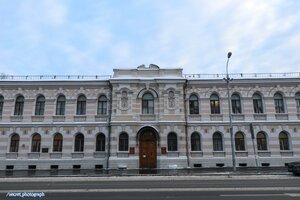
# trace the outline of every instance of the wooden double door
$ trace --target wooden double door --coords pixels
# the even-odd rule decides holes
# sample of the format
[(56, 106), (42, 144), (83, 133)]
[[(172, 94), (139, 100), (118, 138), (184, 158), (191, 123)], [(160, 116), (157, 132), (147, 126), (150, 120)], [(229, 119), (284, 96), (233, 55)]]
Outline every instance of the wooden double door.
[(155, 133), (154, 133), (150, 131), (146, 131), (142, 133), (141, 133), (139, 141), (139, 160), (140, 168), (157, 168), (157, 141)]

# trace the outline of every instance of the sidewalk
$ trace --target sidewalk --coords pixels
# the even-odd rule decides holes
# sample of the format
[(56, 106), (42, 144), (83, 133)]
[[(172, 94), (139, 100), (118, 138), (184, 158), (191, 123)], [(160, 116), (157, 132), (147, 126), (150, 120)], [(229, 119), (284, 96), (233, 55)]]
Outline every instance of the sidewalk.
[(292, 173), (288, 172), (286, 167), (261, 167), (257, 168), (243, 167), (241, 168), (237, 168), (237, 172), (233, 172), (231, 168), (204, 168), (182, 169), (143, 169), (141, 170), (137, 169), (129, 170), (125, 169), (107, 170), (103, 169), (101, 170), (86, 170), (82, 169), (72, 170), (24, 170), (4, 171), (0, 171), (0, 178), (10, 178), (33, 177), (146, 177), (153, 176), (158, 177), (162, 177), (170, 176), (174, 177), (179, 176), (183, 177), (186, 176), (211, 176), (215, 177), (222, 176), (232, 177), (239, 176), (270, 176), (274, 175), (279, 176), (293, 176)]

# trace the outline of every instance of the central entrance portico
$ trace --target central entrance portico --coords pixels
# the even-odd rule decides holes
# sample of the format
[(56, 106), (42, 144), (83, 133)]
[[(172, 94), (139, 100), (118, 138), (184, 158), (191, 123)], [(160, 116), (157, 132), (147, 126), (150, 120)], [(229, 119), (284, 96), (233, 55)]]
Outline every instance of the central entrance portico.
[(156, 130), (151, 127), (145, 127), (141, 129), (138, 134), (139, 144), (139, 168), (145, 168), (149, 169), (152, 168), (157, 168), (157, 145), (158, 141), (157, 136), (158, 136)]

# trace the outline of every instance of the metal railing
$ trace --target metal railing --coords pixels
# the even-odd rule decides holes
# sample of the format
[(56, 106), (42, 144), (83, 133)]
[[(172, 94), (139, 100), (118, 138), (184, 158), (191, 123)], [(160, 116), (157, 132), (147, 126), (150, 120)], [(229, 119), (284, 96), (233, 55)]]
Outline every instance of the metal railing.
[[(230, 78), (239, 79), (254, 79), (259, 78), (257, 79), (268, 78), (300, 78), (300, 72), (291, 72), (289, 73), (235, 73), (229, 74)], [(226, 78), (226, 74), (184, 74), (184, 77), (188, 79), (221, 79)]]
[(7, 75), (2, 75), (4, 74), (0, 75), (0, 80), (18, 80), (22, 81), (26, 80), (30, 81), (35, 80), (107, 80), (111, 78), (113, 76), (107, 75), (31, 75), (25, 76)]
[[(15, 75), (9, 75), (1, 74), (0, 77), (0, 81), (3, 80), (11, 80), (22, 81), (26, 80), (30, 81), (39, 80), (108, 80), (113, 77), (110, 75), (29, 75), (25, 76), (25, 75), (21, 76)], [(229, 74), (230, 78), (237, 79), (258, 79), (279, 78), (300, 78), (300, 72), (290, 72), (288, 73), (235, 73)], [(222, 79), (226, 78), (226, 74), (184, 74), (183, 77), (189, 79)]]

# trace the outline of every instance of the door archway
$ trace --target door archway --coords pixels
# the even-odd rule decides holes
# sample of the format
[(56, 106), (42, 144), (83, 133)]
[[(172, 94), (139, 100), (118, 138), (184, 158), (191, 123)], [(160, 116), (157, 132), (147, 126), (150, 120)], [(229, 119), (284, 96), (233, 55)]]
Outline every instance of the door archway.
[(139, 168), (157, 168), (157, 136), (155, 131), (154, 133), (154, 130), (149, 129), (145, 129), (141, 131), (139, 137)]

